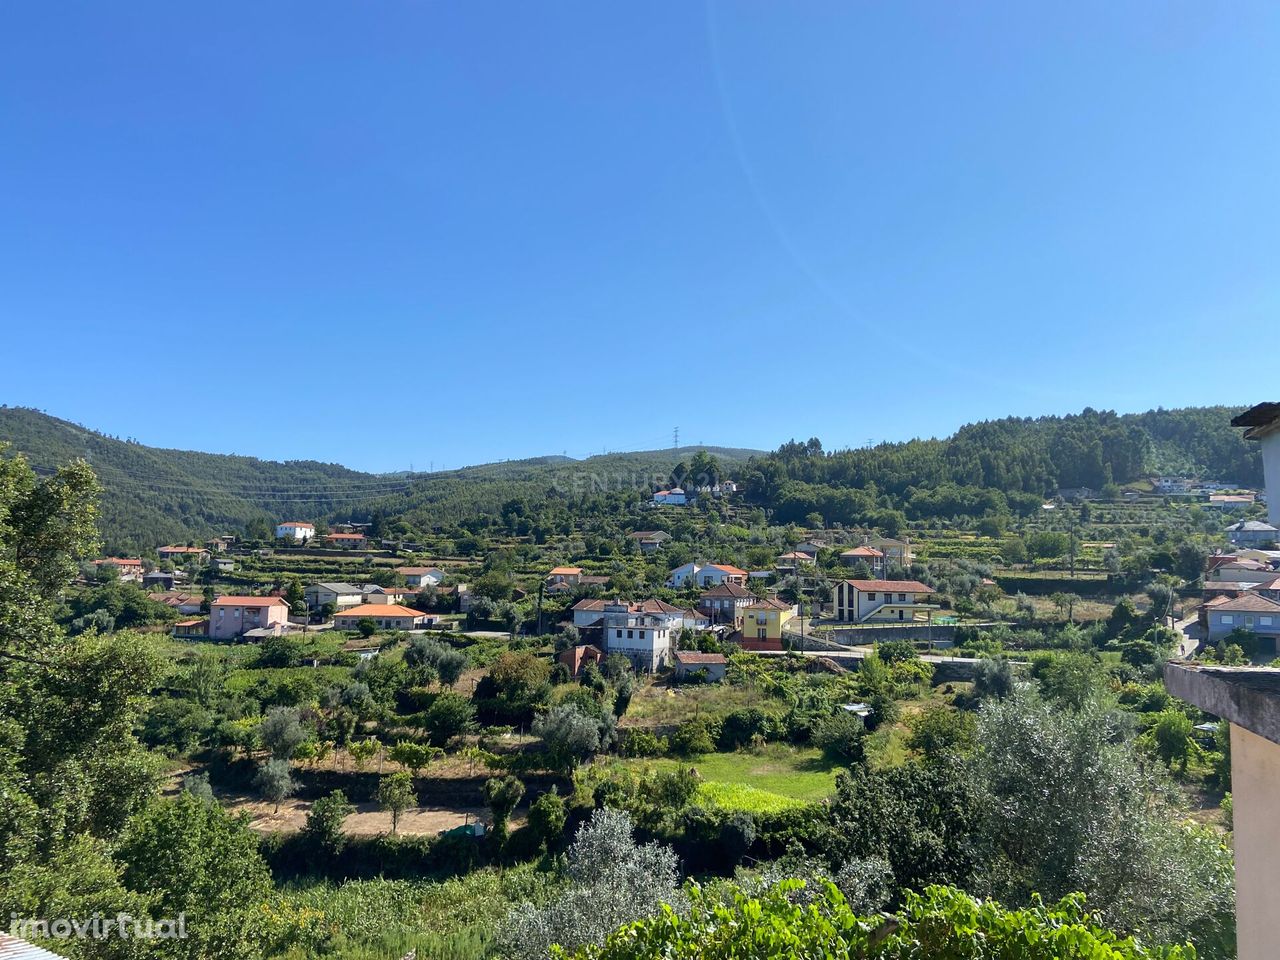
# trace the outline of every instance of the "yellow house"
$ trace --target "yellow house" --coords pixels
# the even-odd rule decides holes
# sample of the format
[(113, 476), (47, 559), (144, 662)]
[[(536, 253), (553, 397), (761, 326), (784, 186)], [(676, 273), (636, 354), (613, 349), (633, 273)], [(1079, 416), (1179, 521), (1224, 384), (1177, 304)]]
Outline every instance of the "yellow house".
[(749, 640), (760, 639), (781, 640), (788, 623), (796, 616), (796, 607), (776, 598), (769, 598), (756, 602), (741, 609), (743, 620), (741, 630), (743, 637)]

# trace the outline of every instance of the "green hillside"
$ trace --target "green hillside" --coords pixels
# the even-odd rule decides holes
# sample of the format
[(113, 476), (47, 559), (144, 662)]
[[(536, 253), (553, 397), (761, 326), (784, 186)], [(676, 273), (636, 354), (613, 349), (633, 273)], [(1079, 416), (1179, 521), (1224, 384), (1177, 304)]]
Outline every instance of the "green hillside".
[(156, 448), (115, 438), (29, 408), (0, 407), (0, 440), (25, 455), (39, 473), (48, 473), (77, 456), (90, 461), (104, 487), (101, 528), (109, 549), (130, 551), (227, 532), (266, 532), (267, 525), (281, 519), (366, 521), (376, 515), (411, 518), (408, 531), (497, 510), (512, 498), (541, 499), (554, 490), (568, 497), (603, 489), (636, 488), (666, 475), (677, 462), (704, 448), (725, 462), (739, 462), (761, 451), (689, 447), (673, 450), (601, 455), (580, 461), (554, 456), (487, 464), (431, 474), (372, 474), (314, 461), (275, 462), (249, 457)]

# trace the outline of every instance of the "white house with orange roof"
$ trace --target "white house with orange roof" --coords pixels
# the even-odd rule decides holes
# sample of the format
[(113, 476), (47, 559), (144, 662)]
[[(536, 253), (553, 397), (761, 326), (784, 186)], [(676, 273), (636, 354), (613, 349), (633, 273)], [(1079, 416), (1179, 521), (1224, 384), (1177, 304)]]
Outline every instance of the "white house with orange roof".
[(338, 630), (358, 630), (361, 620), (371, 620), (378, 629), (409, 631), (419, 629), (436, 619), (422, 612), (396, 604), (386, 603), (368, 603), (336, 613), (334, 617), (334, 628)]
[(299, 521), (286, 521), (275, 525), (275, 538), (304, 542), (314, 537), (316, 532), (313, 524)]
[(690, 583), (703, 587), (709, 587), (728, 582), (746, 586), (749, 575), (747, 571), (728, 564), (702, 564), (690, 562), (672, 570), (666, 582), (666, 586), (678, 588)]
[(683, 506), (687, 504), (687, 496), (684, 490), (678, 486), (673, 488), (660, 490), (654, 493), (652, 502), (656, 505), (674, 505)]
[(925, 598), (935, 592), (928, 586), (915, 580), (842, 580), (837, 582), (834, 594), (835, 619), (846, 622), (912, 622), (918, 619), (930, 620), (935, 605), (923, 602)]

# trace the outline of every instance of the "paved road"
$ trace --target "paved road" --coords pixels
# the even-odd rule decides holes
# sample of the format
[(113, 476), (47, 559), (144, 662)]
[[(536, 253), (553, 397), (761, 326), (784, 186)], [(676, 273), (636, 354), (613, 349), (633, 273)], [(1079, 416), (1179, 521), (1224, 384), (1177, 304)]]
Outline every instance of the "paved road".
[(1174, 628), (1180, 635), (1175, 654), (1175, 659), (1187, 659), (1194, 655), (1203, 638), (1203, 632), (1199, 624), (1197, 616), (1192, 616), (1176, 623)]

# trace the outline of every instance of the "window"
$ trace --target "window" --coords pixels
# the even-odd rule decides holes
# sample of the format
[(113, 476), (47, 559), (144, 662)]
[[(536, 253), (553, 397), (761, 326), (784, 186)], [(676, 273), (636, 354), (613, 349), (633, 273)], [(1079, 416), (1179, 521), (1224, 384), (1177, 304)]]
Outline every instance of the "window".
[(1272, 626), (1272, 617), (1268, 616), (1264, 616), (1259, 618), (1259, 624), (1262, 626)]
[(634, 637), (634, 631), (628, 628), (627, 633), (627, 638), (629, 639), (633, 639)]
[(616, 632), (616, 636), (619, 640), (620, 639), (622, 638), (622, 630), (617, 628)]
[(1233, 624), (1234, 620), (1232, 615), (1227, 614), (1221, 616), (1221, 620), (1222, 624)]
[(898, 596), (899, 602), (907, 602), (907, 594), (903, 593), (899, 593)]
[(870, 601), (874, 601), (878, 598), (875, 592), (869, 592), (866, 598)]

